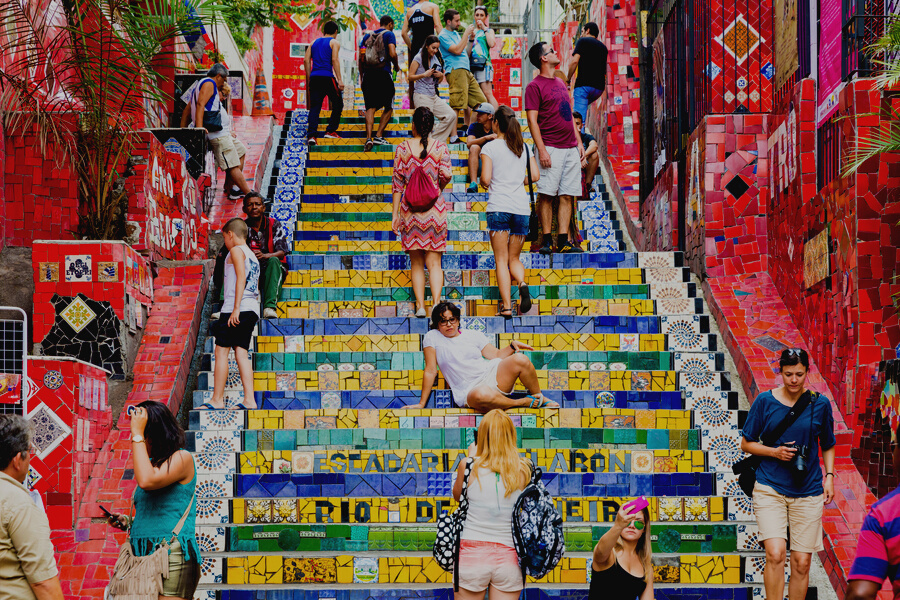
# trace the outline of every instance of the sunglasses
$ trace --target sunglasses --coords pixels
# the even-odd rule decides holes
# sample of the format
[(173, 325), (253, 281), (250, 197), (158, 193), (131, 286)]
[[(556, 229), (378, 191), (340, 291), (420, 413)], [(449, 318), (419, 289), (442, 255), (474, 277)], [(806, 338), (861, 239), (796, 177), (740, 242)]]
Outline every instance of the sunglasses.
[(487, 13), (487, 7), (484, 5), (478, 5), (474, 7), (474, 9), (475, 11), (480, 10), (485, 11), (483, 12)]
[(787, 349), (782, 352), (789, 356), (794, 356), (801, 357), (806, 355), (806, 351), (802, 349), (791, 348), (793, 349)]
[(557, 52), (552, 48), (550, 48), (550, 49), (545, 52), (544, 52), (542, 56), (545, 56), (550, 54), (554, 54)]
[(633, 527), (638, 530), (643, 530), (645, 525), (644, 522), (636, 520), (632, 522)]

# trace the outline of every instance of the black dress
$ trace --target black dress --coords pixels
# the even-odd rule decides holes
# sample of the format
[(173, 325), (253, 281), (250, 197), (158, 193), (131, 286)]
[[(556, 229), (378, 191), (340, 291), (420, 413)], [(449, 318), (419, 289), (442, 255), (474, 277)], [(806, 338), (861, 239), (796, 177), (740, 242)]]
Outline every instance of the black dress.
[(592, 568), (589, 596), (589, 600), (635, 600), (643, 593), (647, 585), (643, 578), (634, 576), (621, 566), (616, 558), (614, 564), (606, 570), (598, 571)]

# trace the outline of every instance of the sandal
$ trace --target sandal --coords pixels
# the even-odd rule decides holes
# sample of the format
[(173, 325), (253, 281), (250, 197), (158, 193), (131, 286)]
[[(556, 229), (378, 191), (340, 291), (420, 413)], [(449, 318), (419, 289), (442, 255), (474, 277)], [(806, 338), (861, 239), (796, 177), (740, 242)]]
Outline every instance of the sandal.
[(502, 317), (506, 320), (511, 320), (513, 317), (511, 308), (505, 308), (507, 309), (502, 309), (498, 312), (497, 316), (501, 316)]
[(213, 406), (211, 403), (207, 402), (203, 402), (198, 408), (198, 410), (225, 410), (225, 408), (220, 408)]
[(249, 408), (242, 403), (239, 403), (234, 406), (231, 410), (258, 410), (258, 407)]
[(527, 408), (535, 409), (546, 408), (551, 409), (556, 408), (560, 408), (559, 404), (547, 398), (540, 394), (536, 396), (530, 394), (524, 397), (531, 400), (531, 404)]

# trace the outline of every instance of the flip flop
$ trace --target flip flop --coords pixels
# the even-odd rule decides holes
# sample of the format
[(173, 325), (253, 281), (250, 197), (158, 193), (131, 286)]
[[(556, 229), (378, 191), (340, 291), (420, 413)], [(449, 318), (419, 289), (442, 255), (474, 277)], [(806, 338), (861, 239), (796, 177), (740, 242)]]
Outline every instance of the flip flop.
[[(532, 400), (531, 405), (527, 408), (539, 408), (550, 408), (548, 409), (556, 408), (560, 408), (559, 404), (547, 398), (542, 396), (538, 397), (533, 395), (528, 395), (524, 397)], [(551, 403), (554, 406), (550, 406)]]
[(223, 408), (219, 408), (214, 406), (208, 402), (203, 402), (198, 409), (207, 410), (226, 410)]
[(246, 406), (242, 403), (238, 403), (230, 410), (258, 410), (258, 407), (250, 408)]

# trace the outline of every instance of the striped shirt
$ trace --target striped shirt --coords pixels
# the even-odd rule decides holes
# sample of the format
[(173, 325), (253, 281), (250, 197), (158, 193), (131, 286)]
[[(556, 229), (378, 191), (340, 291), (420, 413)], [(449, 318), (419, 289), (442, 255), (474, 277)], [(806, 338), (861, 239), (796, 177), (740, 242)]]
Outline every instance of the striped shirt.
[(890, 578), (895, 598), (900, 598), (900, 577), (898, 577), (898, 566), (900, 566), (900, 489), (899, 487), (874, 504), (865, 518), (859, 537), (856, 556), (851, 568), (848, 580), (867, 580), (881, 584), (886, 578)]

